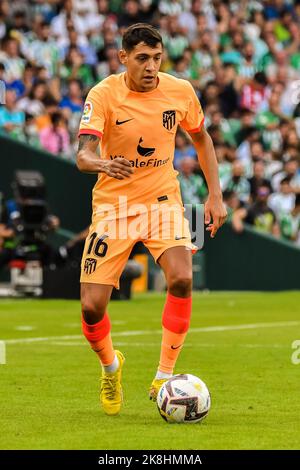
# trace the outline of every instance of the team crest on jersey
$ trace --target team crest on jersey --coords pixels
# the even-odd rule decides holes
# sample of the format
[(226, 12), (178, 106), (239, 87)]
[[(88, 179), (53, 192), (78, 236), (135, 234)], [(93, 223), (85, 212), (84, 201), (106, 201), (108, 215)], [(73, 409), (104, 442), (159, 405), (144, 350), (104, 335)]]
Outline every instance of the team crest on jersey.
[(89, 122), (92, 114), (93, 108), (93, 106), (91, 102), (87, 101), (85, 104), (82, 117), (82, 122), (87, 123)]
[(85, 261), (84, 266), (84, 270), (86, 274), (91, 274), (95, 271), (97, 263), (97, 260), (92, 258), (87, 258)]
[(176, 111), (174, 110), (168, 110), (164, 112), (163, 113), (163, 125), (167, 130), (171, 130), (174, 126), (176, 121)]

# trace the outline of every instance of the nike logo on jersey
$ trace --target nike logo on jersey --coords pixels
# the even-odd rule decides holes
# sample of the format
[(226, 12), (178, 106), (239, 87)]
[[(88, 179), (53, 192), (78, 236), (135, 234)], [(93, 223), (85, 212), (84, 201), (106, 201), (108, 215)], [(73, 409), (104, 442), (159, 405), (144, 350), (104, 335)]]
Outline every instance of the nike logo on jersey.
[(185, 237), (175, 236), (175, 240), (187, 239), (187, 237)]
[(180, 345), (176, 347), (172, 345), (171, 344), (171, 349), (175, 350), (181, 347), (183, 345)]
[(132, 118), (126, 120), (120, 121), (117, 119), (116, 121), (116, 125), (121, 125), (134, 119)]

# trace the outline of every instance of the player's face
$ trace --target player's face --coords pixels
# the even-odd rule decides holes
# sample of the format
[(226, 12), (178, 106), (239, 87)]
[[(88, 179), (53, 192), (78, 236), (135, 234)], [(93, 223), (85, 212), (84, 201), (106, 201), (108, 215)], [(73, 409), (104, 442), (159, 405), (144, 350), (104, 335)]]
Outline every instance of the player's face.
[(126, 83), (129, 88), (135, 91), (145, 92), (156, 88), (157, 84), (157, 75), (161, 64), (162, 50), (162, 45), (158, 42), (154, 49), (142, 42), (135, 46), (135, 48), (130, 52), (120, 51), (120, 60), (127, 67), (126, 78)]

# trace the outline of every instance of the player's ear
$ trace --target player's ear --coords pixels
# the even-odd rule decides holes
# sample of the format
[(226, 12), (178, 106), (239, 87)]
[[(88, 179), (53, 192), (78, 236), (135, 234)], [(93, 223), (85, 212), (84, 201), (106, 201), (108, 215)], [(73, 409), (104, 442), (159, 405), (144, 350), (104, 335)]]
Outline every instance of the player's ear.
[(123, 49), (121, 49), (118, 54), (119, 55), (119, 59), (122, 64), (125, 65), (127, 64), (128, 56), (127, 57), (127, 52)]

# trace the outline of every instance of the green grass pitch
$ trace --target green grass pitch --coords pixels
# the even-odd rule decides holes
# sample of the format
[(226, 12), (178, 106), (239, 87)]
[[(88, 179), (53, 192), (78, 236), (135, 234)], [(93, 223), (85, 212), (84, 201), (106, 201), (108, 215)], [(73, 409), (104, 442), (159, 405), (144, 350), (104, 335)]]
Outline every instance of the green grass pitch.
[(187, 425), (171, 425), (163, 421), (153, 403), (148, 400), (147, 391), (156, 369), (159, 354), (161, 313), (165, 296), (158, 294), (135, 295), (131, 301), (113, 302), (108, 306), (112, 321), (115, 346), (125, 354), (124, 381), (125, 404), (121, 414), (115, 417), (106, 417), (98, 405), (99, 362), (80, 332), (80, 303), (75, 301), (0, 300), (0, 339), (6, 341), (7, 364), (0, 366), (0, 392), (1, 402), (0, 425), (0, 449), (187, 449), (300, 449), (300, 365), (292, 364), (292, 343), (300, 338), (300, 292), (279, 293), (194, 293), (191, 328), (177, 365), (176, 371), (197, 375), (207, 383), (212, 397), (212, 407), (206, 420), (199, 424)]

